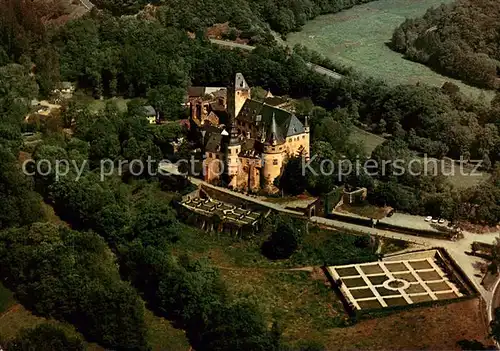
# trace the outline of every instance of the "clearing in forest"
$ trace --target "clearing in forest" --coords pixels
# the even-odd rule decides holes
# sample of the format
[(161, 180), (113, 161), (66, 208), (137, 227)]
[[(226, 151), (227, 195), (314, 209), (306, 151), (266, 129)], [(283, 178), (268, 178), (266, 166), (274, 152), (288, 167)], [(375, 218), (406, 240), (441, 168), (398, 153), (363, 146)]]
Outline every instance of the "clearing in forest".
[(446, 81), (451, 81), (458, 85), (466, 95), (478, 96), (481, 92), (485, 92), (487, 98), (491, 99), (494, 93), (469, 86), (459, 81), (440, 75), (424, 65), (404, 59), (401, 54), (394, 52), (386, 45), (391, 39), (394, 29), (398, 26), (407, 18), (415, 18), (423, 15), (428, 8), (436, 7), (443, 3), (449, 3), (451, 0), (378, 0), (334, 14), (320, 16), (313, 20), (307, 22), (301, 31), (289, 34), (287, 38), (288, 45), (301, 44), (326, 56), (334, 61), (356, 70), (365, 75), (384, 80), (393, 84), (412, 84), (420, 82), (439, 87)]

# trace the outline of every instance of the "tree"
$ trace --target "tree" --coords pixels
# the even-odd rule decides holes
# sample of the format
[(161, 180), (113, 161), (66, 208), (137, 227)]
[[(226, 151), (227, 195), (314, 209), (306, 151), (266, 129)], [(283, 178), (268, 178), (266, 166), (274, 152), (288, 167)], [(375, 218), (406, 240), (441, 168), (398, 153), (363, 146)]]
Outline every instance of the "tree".
[(297, 195), (301, 194), (305, 191), (306, 181), (306, 175), (303, 174), (303, 165), (302, 167), (303, 158), (300, 156), (289, 159), (285, 166), (281, 176), (275, 180), (276, 185), (287, 194), (292, 195)]
[(267, 241), (262, 246), (262, 253), (267, 257), (274, 260), (279, 259), (284, 259), (288, 258), (298, 249), (301, 238), (300, 230), (291, 218), (279, 218), (274, 231), (272, 233)]
[(169, 242), (176, 242), (179, 238), (179, 225), (174, 211), (170, 206), (170, 204), (162, 199), (157, 199), (150, 197), (140, 203), (137, 207), (138, 212), (134, 220), (133, 231), (135, 237), (140, 238), (144, 245), (154, 245), (158, 247)]
[(26, 68), (18, 64), (10, 64), (0, 68), (0, 104), (4, 104), (8, 101), (14, 101), (19, 102), (23, 105), (27, 106), (31, 100), (37, 96), (38, 92), (38, 88), (35, 79), (31, 76)]
[(105, 160), (109, 160), (113, 161), (117, 159), (121, 152), (121, 147), (117, 135), (112, 133), (112, 132), (103, 136), (93, 140), (90, 144), (89, 157), (92, 167), (95, 168), (99, 167), (101, 165), (101, 161)]
[(119, 204), (111, 204), (104, 207), (94, 216), (95, 220), (93, 226), (96, 232), (102, 235), (109, 242), (115, 244), (121, 243), (128, 240), (130, 235), (131, 215), (128, 208), (126, 206)]
[(43, 351), (47, 350), (60, 351), (81, 351), (85, 350), (85, 346), (81, 337), (76, 334), (72, 335), (62, 328), (52, 324), (47, 323), (43, 323), (30, 329), (24, 329), (20, 331), (16, 337), (5, 345), (6, 350), (11, 351), (24, 351), (28, 350), (35, 351)]
[(37, 223), (28, 228), (11, 229), (0, 233), (0, 261), (1, 273), (5, 283), (15, 292), (18, 300), (38, 314), (51, 317), (72, 323), (85, 335), (88, 340), (97, 342), (106, 347), (117, 349), (143, 349), (147, 348), (144, 320), (144, 305), (129, 284), (121, 280), (116, 266), (115, 257), (102, 238), (92, 233), (75, 231), (48, 223)]
[(181, 106), (183, 102), (185, 92), (184, 89), (176, 87), (163, 85), (149, 90), (148, 93), (148, 99), (155, 109), (160, 112), (163, 117), (168, 120), (175, 120), (179, 119), (182, 115), (182, 111), (183, 111)]
[(76, 175), (65, 177), (51, 185), (48, 190), (48, 196), (59, 215), (67, 221), (73, 226), (79, 228), (98, 228), (102, 223), (96, 220), (102, 210), (109, 205), (116, 203), (118, 199), (109, 183), (100, 181), (99, 176), (93, 173), (86, 173), (76, 181)]
[(28, 225), (42, 219), (43, 215), (40, 196), (33, 191), (32, 181), (22, 172), (15, 158), (9, 150), (0, 144), (0, 160), (3, 160), (0, 164), (0, 207), (3, 211), (0, 211), (0, 229)]
[(219, 351), (242, 350), (265, 350), (276, 351), (280, 349), (280, 332), (275, 330), (273, 332), (267, 329), (266, 323), (262, 315), (255, 306), (245, 301), (239, 301), (228, 305), (224, 305), (212, 316), (207, 327), (203, 332), (201, 336), (199, 345), (197, 349), (202, 350)]
[(215, 313), (224, 306), (226, 302), (227, 294), (225, 287), (221, 281), (219, 272), (214, 268), (209, 266), (206, 261), (196, 261), (192, 262), (187, 260), (177, 269), (171, 272), (161, 280), (159, 286), (157, 294), (161, 308), (165, 313), (173, 315), (177, 319), (190, 330), (195, 331), (203, 330)]

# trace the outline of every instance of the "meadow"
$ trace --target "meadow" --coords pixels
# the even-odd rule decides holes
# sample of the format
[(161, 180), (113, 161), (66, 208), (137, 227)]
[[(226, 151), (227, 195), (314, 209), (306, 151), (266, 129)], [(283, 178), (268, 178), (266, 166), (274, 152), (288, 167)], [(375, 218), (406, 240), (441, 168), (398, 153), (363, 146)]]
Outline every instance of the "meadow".
[(304, 45), (347, 67), (351, 67), (362, 74), (384, 80), (390, 84), (414, 84), (419, 82), (439, 87), (448, 80), (457, 84), (466, 95), (478, 96), (483, 92), (489, 100), (494, 93), (469, 86), (459, 81), (440, 75), (424, 65), (404, 59), (402, 55), (391, 50), (387, 45), (395, 28), (401, 24), (406, 18), (415, 18), (423, 15), (428, 8), (436, 7), (443, 3), (448, 3), (452, 0), (378, 0), (343, 11), (339, 13), (321, 16), (307, 23), (300, 32), (291, 33), (287, 36), (286, 43), (291, 46), (298, 44)]

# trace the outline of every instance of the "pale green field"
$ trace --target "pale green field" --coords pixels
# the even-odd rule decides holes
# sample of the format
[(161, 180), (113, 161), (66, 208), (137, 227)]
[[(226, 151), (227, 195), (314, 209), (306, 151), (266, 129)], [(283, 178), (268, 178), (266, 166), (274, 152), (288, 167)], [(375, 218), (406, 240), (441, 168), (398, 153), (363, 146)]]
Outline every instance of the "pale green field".
[(119, 110), (123, 112), (127, 110), (127, 102), (131, 100), (119, 97), (118, 98), (114, 98), (105, 100), (100, 100), (96, 99), (89, 102), (89, 109), (92, 111), (96, 112), (105, 108), (106, 104), (106, 102), (111, 101), (115, 102)]
[[(468, 95), (478, 96), (482, 90), (466, 85), (460, 82), (436, 73), (424, 65), (405, 60), (402, 55), (391, 50), (385, 44), (390, 41), (394, 29), (398, 26), (407, 18), (414, 18), (423, 15), (428, 8), (438, 6), (442, 3), (448, 3), (452, 0), (379, 0), (334, 14), (322, 16), (307, 22), (302, 31), (290, 34), (287, 38), (287, 43), (292, 46), (299, 43), (319, 52), (333, 60), (356, 70), (365, 75), (381, 79), (393, 84), (415, 83), (420, 82), (439, 87), (446, 81), (451, 81), (460, 86), (461, 90)], [(493, 92), (486, 92), (486, 96), (489, 100), (493, 96)]]
[(368, 132), (357, 127), (353, 127), (351, 133), (349, 137), (350, 141), (356, 143), (361, 143), (367, 155), (371, 155), (374, 149), (379, 145), (383, 143), (386, 139), (378, 135)]

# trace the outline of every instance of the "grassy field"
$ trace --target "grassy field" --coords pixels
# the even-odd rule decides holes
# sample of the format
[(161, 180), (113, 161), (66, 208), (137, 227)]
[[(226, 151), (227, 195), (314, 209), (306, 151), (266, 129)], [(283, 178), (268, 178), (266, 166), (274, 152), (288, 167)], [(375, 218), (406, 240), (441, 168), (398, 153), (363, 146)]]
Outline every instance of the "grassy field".
[(127, 111), (127, 104), (131, 99), (126, 99), (122, 97), (118, 97), (107, 99), (102, 100), (96, 99), (90, 96), (80, 92), (77, 92), (72, 99), (81, 103), (87, 104), (91, 112), (96, 112), (105, 108), (107, 102), (115, 102), (118, 107), (119, 111)]
[(150, 345), (152, 346), (152, 350), (165, 351), (176, 351), (189, 350), (190, 346), (183, 330), (174, 328), (170, 322), (164, 318), (156, 316), (150, 311), (146, 309), (145, 320), (147, 326)]
[(172, 250), (179, 255), (185, 253), (193, 257), (205, 257), (212, 261), (214, 265), (221, 268), (231, 267), (269, 269), (283, 269), (323, 265), (325, 262), (331, 265), (344, 264), (355, 262), (376, 260), (377, 258), (370, 247), (357, 247), (356, 240), (360, 237), (340, 232), (321, 229), (310, 225), (309, 232), (304, 238), (301, 246), (289, 259), (273, 261), (269, 260), (261, 254), (261, 245), (268, 239), (264, 236), (259, 236), (249, 239), (240, 240), (231, 238), (226, 234), (211, 234), (195, 230), (184, 233), (180, 241), (172, 246)]
[[(304, 238), (300, 249), (287, 260), (271, 261), (261, 254), (260, 247), (267, 238), (262, 235), (249, 240), (234, 239), (225, 234), (211, 234), (195, 230), (186, 233), (178, 243), (172, 245), (172, 250), (177, 254), (186, 254), (194, 258), (206, 258), (219, 269), (230, 291), (235, 298), (248, 298), (259, 306), (269, 322), (278, 321), (283, 329), (285, 340), (293, 345), (303, 341), (324, 343), (324, 336), (330, 329), (344, 327), (351, 323), (340, 301), (331, 288), (326, 277), (320, 268), (324, 263), (335, 264), (376, 260), (377, 256), (373, 252), (373, 248), (356, 245), (359, 237), (339, 232), (323, 230), (317, 227), (310, 227), (309, 232)], [(401, 250), (400, 246), (388, 245), (386, 251)]]
[(357, 127), (352, 127), (352, 130), (350, 134), (349, 138), (351, 142), (357, 143), (362, 145), (367, 155), (370, 155), (377, 146), (383, 143), (386, 139), (382, 137), (372, 133), (363, 130)]
[(100, 100), (96, 100), (90, 101), (89, 105), (89, 109), (96, 112), (105, 108), (106, 104), (106, 102), (111, 101), (115, 102), (117, 105), (119, 110), (122, 111), (126, 111), (127, 109), (127, 103), (129, 100), (121, 98), (112, 98), (114, 99)]
[[(492, 341), (487, 337), (488, 329), (485, 318), (482, 314), (479, 299), (474, 299), (441, 306), (420, 308), (393, 314), (385, 317), (362, 321), (351, 327), (340, 329), (331, 329), (322, 336), (327, 349), (334, 350), (461, 350), (457, 343), (463, 340), (478, 340), (486, 345), (492, 345)], [(495, 349), (491, 346), (487, 349)]]
[(221, 270), (223, 278), (232, 293), (237, 297), (248, 298), (255, 301), (269, 321), (278, 321), (283, 329), (284, 338), (289, 342), (294, 344), (304, 341), (311, 341), (322, 342), (323, 334), (333, 328), (342, 327), (349, 324), (349, 318), (344, 312), (342, 304), (332, 291), (322, 271), (305, 272), (297, 271), (281, 272), (269, 270), (249, 269), (251, 270)]
[(385, 208), (371, 205), (367, 203), (357, 204), (348, 204), (344, 203), (335, 210), (341, 212), (346, 212), (360, 216), (368, 218), (379, 219), (383, 219), (386, 215), (388, 211)]
[[(22, 329), (35, 327), (42, 323), (47, 322), (61, 327), (71, 334), (75, 334), (77, 333), (73, 326), (55, 320), (51, 320), (35, 315), (11, 298), (11, 305), (9, 309), (0, 313), (0, 341), (6, 341), (15, 337)], [(90, 344), (86, 344), (88, 351), (101, 351), (105, 349), (96, 344), (92, 343)]]
[[(421, 82), (440, 87), (445, 81), (451, 81), (460, 86), (461, 90), (468, 95), (478, 96), (482, 90), (468, 86), (460, 82), (436, 73), (424, 65), (405, 60), (402, 55), (393, 51), (387, 47), (386, 43), (390, 41), (394, 29), (398, 26), (407, 18), (414, 18), (423, 15), (428, 8), (438, 6), (442, 3), (448, 3), (452, 0), (378, 0), (335, 14), (321, 16), (307, 23), (300, 32), (289, 34), (286, 42), (292, 46), (299, 43), (319, 52), (333, 60), (358, 71), (366, 75), (385, 80), (389, 83), (400, 84)], [(488, 99), (493, 96), (493, 92), (486, 92)]]
[[(276, 262), (271, 262), (261, 255), (259, 248), (264, 238), (249, 240), (230, 239), (222, 233), (218, 236), (194, 230), (171, 248), (177, 253), (187, 253), (190, 257), (208, 258), (213, 265), (218, 267), (224, 280), (234, 297), (249, 299), (257, 304), (270, 323), (276, 321), (280, 322), (285, 342), (296, 345), (305, 342), (325, 345), (327, 350), (340, 350), (425, 349), (439, 349), (458, 350), (457, 342), (463, 339), (476, 339), (487, 344), (487, 328), (480, 312), (477, 300), (453, 303), (445, 306), (420, 308), (392, 314), (384, 317), (361, 321), (353, 325), (345, 312), (341, 302), (332, 290), (325, 276), (319, 267), (322, 260), (334, 258), (338, 261), (365, 261), (364, 254), (371, 253), (368, 249), (361, 249), (355, 246), (355, 236), (312, 228), (305, 238), (301, 249), (289, 259)], [(403, 242), (389, 242), (384, 244), (383, 253), (389, 253), (408, 248)], [(301, 270), (290, 269), (290, 267), (301, 268)]]

